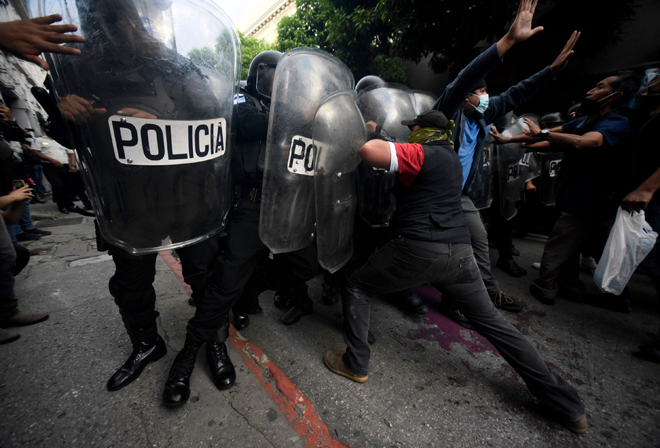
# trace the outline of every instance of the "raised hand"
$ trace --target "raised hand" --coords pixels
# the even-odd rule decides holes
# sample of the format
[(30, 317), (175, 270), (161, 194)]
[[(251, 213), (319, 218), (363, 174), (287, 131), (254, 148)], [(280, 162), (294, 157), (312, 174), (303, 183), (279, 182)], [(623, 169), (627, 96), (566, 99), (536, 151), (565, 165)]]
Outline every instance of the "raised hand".
[(85, 42), (85, 37), (65, 33), (77, 31), (77, 27), (71, 24), (55, 25), (50, 25), (63, 19), (58, 13), (49, 16), (32, 19), (0, 23), (0, 48), (4, 49), (23, 59), (36, 64), (46, 71), (50, 68), (47, 62), (38, 57), (42, 52), (47, 52), (76, 55), (80, 54), (80, 50), (65, 46), (57, 45), (62, 43)]
[(508, 32), (497, 44), (498, 51), (501, 57), (515, 44), (526, 40), (544, 29), (543, 27), (532, 28), (532, 23), (533, 17), (538, 1), (539, 0), (521, 0), (516, 17)]
[(543, 27), (537, 27), (532, 29), (532, 23), (533, 17), (538, 1), (539, 0), (521, 0), (515, 20), (507, 34), (514, 43), (518, 43), (526, 40), (544, 29)]
[(554, 62), (550, 65), (551, 71), (555, 72), (564, 68), (574, 53), (573, 49), (582, 32), (574, 31), (562, 51)]

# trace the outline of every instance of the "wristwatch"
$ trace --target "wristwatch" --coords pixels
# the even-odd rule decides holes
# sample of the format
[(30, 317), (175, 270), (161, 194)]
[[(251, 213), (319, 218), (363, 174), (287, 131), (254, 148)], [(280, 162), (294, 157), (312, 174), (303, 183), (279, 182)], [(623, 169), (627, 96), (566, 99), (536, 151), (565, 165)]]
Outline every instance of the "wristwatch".
[(539, 138), (542, 141), (547, 141), (549, 135), (551, 131), (552, 130), (545, 128), (547, 129), (542, 129), (540, 133)]

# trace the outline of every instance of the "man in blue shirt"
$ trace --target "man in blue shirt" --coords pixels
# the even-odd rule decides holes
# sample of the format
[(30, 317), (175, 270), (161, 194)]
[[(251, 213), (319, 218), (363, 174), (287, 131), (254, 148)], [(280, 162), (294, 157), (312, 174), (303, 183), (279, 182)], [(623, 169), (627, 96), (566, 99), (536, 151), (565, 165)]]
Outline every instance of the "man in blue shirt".
[[(528, 9), (522, 8), (525, 2), (521, 2), (521, 7), (508, 33), (494, 45), (480, 55), (461, 71), (455, 80), (447, 86), (444, 92), (434, 105), (434, 109), (444, 112), (447, 117), (457, 123), (453, 133), (454, 148), (458, 153), (463, 169), (462, 207), (470, 230), (472, 246), (482, 278), (491, 299), (497, 307), (511, 311), (520, 311), (524, 306), (521, 300), (512, 297), (502, 291), (491, 273), (487, 233), (476, 208), (469, 197), (470, 192), (483, 189), (482, 173), (484, 157), (483, 149), (488, 137), (487, 125), (494, 122), (525, 102), (545, 86), (555, 79), (554, 73), (565, 67), (573, 52), (573, 48), (579, 37), (579, 32), (574, 32), (557, 59), (549, 66), (498, 96), (489, 99), (484, 78), (491, 71), (501, 65), (503, 55), (514, 45), (527, 39), (543, 29), (539, 27), (532, 29), (531, 24), (536, 3), (530, 4)], [(458, 313), (459, 319), (463, 317)]]
[[(531, 294), (544, 304), (553, 305), (558, 293), (571, 298), (582, 298), (584, 286), (579, 279), (579, 254), (586, 241), (592, 240), (593, 235), (614, 217), (628, 185), (628, 171), (619, 167), (625, 166), (626, 145), (630, 134), (628, 119), (616, 110), (630, 100), (639, 87), (639, 79), (634, 73), (625, 72), (604, 79), (588, 92), (580, 108), (584, 116), (556, 128), (543, 130), (530, 120), (524, 120), (531, 128), (522, 135), (510, 138), (496, 137), (500, 142), (537, 142), (527, 146), (533, 151), (564, 151), (564, 156), (560, 173), (560, 187), (556, 205), (561, 213), (544, 248), (539, 277), (530, 288)], [(601, 246), (593, 252), (603, 251)]]

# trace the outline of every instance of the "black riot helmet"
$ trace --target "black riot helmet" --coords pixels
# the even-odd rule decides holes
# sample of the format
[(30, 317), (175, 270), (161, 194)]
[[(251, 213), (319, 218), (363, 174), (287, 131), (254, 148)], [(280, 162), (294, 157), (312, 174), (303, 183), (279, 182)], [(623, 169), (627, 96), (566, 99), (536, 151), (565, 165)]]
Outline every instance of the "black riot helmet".
[(261, 99), (270, 99), (272, 94), (273, 82), (276, 67), (283, 54), (279, 51), (269, 50), (259, 53), (252, 61), (249, 68), (247, 83), (247, 90), (249, 94)]
[(547, 113), (541, 117), (541, 122), (540, 120), (541, 127), (546, 128), (552, 128), (560, 126), (564, 124), (565, 122), (563, 115), (559, 112), (553, 112), (551, 113)]
[(377, 76), (373, 75), (368, 75), (359, 80), (354, 89), (359, 93), (363, 90), (373, 85), (377, 85), (379, 86), (387, 83), (381, 78)]

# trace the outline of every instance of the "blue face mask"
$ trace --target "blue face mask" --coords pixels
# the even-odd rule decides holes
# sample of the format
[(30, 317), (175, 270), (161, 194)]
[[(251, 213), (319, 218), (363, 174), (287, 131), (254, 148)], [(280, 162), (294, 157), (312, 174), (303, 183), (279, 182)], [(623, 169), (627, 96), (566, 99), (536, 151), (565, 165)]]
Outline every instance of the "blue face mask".
[[(477, 95), (473, 93), (469, 93), (471, 94), (469, 95), (478, 96), (479, 100), (479, 105), (475, 107), (476, 106), (473, 106), (477, 112), (481, 113), (482, 115), (487, 110), (489, 103), (489, 95), (487, 94), (481, 95)], [(471, 103), (468, 104), (472, 105)]]

